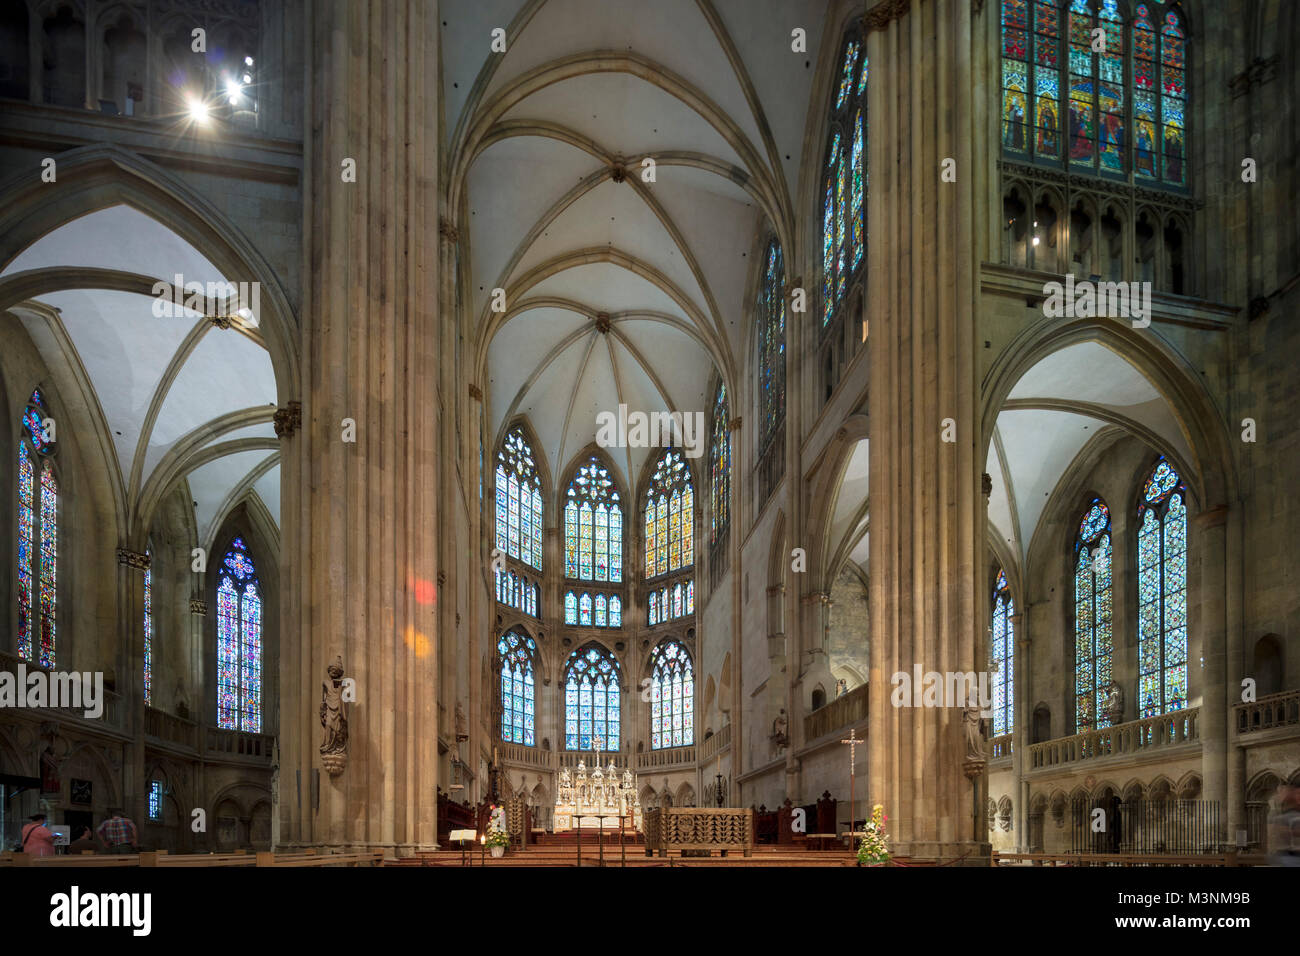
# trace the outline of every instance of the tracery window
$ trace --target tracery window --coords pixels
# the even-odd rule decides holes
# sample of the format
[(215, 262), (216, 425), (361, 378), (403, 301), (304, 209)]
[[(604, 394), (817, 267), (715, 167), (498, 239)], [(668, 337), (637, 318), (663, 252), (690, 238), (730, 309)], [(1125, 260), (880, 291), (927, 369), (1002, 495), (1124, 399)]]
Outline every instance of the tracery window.
[(508, 433), (499, 454), (496, 475), (496, 547), (504, 553), (523, 561), (539, 571), (542, 567), (543, 510), (541, 484), (532, 450), (525, 437), (521, 426), (516, 426)]
[(151, 821), (162, 821), (162, 797), (163, 793), (162, 782), (156, 779), (150, 781), (150, 785), (148, 799), (148, 816)]
[(648, 490), (645, 511), (646, 579), (692, 567), (694, 563), (693, 521), (694, 513), (693, 490), (690, 471), (681, 452), (670, 449), (664, 453), (656, 468)]
[[(1002, 145), (1007, 156), (1053, 163), (1067, 162), (1072, 171), (1093, 171), (1181, 188), (1186, 186), (1187, 42), (1185, 19), (1179, 3), (1150, 0), (1129, 5), (1118, 0), (1003, 0), (1001, 9), (1002, 73)], [(1100, 30), (1101, 43), (1094, 45), (1094, 30)]]
[(594, 455), (587, 463), (579, 467), (567, 491), (567, 503), (565, 507), (565, 573), (567, 577), (584, 580), (622, 582), (623, 561), (622, 510), (619, 493), (605, 466)]
[(729, 527), (730, 511), (731, 448), (727, 400), (725, 384), (719, 382), (713, 407), (712, 436), (710, 451), (710, 543), (715, 544), (725, 533)]
[(262, 725), (262, 600), (255, 565), (241, 536), (233, 541), (218, 570), (217, 607), (217, 720), (219, 728), (260, 733)]
[(993, 610), (989, 662), (989, 667), (993, 680), (993, 705), (992, 736), (1000, 736), (1012, 732), (1014, 725), (1014, 661), (1015, 639), (1012, 619), (1015, 613), (1009, 586), (1004, 572), (999, 569), (993, 597)]
[(143, 648), (143, 692), (145, 706), (151, 706), (152, 666), (152, 653), (154, 630), (152, 607), (152, 580), (151, 576), (152, 548), (146, 550), (146, 565), (144, 577)]
[(1081, 520), (1075, 543), (1075, 719), (1077, 731), (1110, 725), (1106, 706), (1112, 674), (1113, 639), (1112, 630), (1112, 548), (1109, 511), (1101, 499), (1094, 499)]
[(677, 618), (693, 614), (695, 610), (694, 580), (688, 580), (650, 592), (648, 600), (648, 625), (653, 626)]
[(56, 664), (57, 573), (59, 501), (59, 483), (52, 458), (55, 448), (52, 434), (46, 431), (46, 423), (50, 418), (41, 392), (36, 389), (23, 411), (17, 452), (18, 492), (18, 606), (17, 651), (20, 658), (51, 668)]
[(622, 627), (622, 604), (620, 595), (568, 591), (565, 596), (565, 624), (579, 626)]
[(843, 301), (850, 281), (863, 262), (866, 242), (864, 200), (867, 189), (866, 147), (867, 143), (866, 93), (868, 69), (864, 38), (854, 31), (845, 40), (840, 57), (830, 123), (829, 145), (824, 166), (822, 232), (822, 327), (826, 328)]
[(656, 647), (652, 655), (651, 700), (651, 738), (652, 750), (693, 745), (694, 689), (692, 664), (686, 648), (676, 640), (667, 640)]
[(760, 420), (761, 424), (759, 444), (760, 449), (766, 449), (784, 419), (785, 405), (786, 355), (786, 309), (784, 293), (785, 274), (782, 251), (778, 242), (772, 238), (767, 247), (762, 285), (757, 303), (757, 319), (759, 332), (758, 355)]
[(515, 572), (498, 569), (496, 575), (497, 601), (520, 610), (534, 617), (539, 617), (539, 604), (540, 586), (526, 576)]
[(1138, 507), (1139, 528), (1138, 539), (1138, 717), (1151, 717), (1187, 706), (1188, 697), (1187, 564), (1187, 517), (1185, 484), (1166, 459), (1161, 457), (1145, 483)]
[(620, 750), (620, 670), (617, 662), (607, 649), (597, 643), (591, 643), (577, 650), (570, 656), (565, 673), (565, 708), (566, 750), (592, 750), (598, 737), (600, 749), (612, 752)]
[(534, 661), (536, 645), (532, 638), (518, 631), (510, 630), (497, 642), (500, 661), (501, 695), (502, 706), (500, 731), (503, 742), (535, 746), (535, 694)]

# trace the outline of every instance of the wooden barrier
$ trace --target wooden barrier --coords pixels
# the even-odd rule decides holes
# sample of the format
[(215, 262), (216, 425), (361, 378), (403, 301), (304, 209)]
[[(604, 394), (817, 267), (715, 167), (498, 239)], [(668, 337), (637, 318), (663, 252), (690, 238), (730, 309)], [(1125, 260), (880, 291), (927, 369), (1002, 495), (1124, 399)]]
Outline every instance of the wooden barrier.
[(163, 851), (154, 851), (140, 853), (140, 867), (229, 867), (234, 866), (249, 867), (256, 865), (256, 857), (241, 851), (219, 854), (185, 854), (171, 855)]
[(345, 853), (323, 854), (310, 849), (285, 853), (259, 852), (251, 855), (244, 851), (216, 854), (169, 854), (165, 851), (148, 851), (138, 854), (95, 854), (59, 855), (39, 857), (28, 854), (9, 852), (0, 855), (0, 868), (33, 866), (48, 867), (164, 867), (335, 866), (380, 865), (383, 861), (383, 850), (354, 851)]
[(139, 865), (139, 854), (88, 854), (40, 856), (16, 852), (11, 854), (8, 861), (0, 860), (0, 867), (24, 867), (28, 866), (51, 867), (130, 867)]
[(319, 854), (312, 850), (298, 852), (286, 853), (260, 852), (256, 854), (256, 866), (261, 867), (347, 866), (355, 866), (363, 864), (374, 866), (383, 864), (383, 850), (356, 851), (341, 853)]
[(1037, 853), (1012, 853), (996, 851), (992, 854), (992, 863), (1028, 862), (1035, 866), (1072, 866), (1081, 867), (1104, 866), (1210, 866), (1231, 867), (1255, 865), (1257, 860), (1234, 851), (1223, 854), (1135, 854), (1075, 853), (1059, 854)]
[(663, 858), (670, 850), (713, 851), (742, 850), (745, 857), (751, 856), (754, 844), (754, 812), (750, 809), (671, 808), (652, 808), (643, 815), (645, 834), (645, 852), (648, 857), (656, 852)]

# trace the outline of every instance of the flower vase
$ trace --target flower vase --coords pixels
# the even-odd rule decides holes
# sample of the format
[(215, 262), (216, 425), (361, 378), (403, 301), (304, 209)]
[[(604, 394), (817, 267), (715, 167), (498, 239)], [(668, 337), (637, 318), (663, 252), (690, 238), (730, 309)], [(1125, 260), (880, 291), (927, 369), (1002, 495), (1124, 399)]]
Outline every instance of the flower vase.
[(503, 857), (506, 849), (506, 846), (496, 845), (490, 848), (490, 853), (493, 858), (499, 858)]

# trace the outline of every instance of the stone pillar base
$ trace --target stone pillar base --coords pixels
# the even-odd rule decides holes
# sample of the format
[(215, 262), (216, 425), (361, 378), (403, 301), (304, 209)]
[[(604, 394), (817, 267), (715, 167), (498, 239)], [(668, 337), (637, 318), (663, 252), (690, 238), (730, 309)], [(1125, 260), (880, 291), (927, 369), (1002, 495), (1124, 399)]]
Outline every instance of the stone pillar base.
[(890, 846), (890, 855), (911, 864), (933, 864), (940, 865), (986, 867), (991, 866), (992, 846), (989, 842), (949, 843), (918, 841), (920, 842), (894, 844)]

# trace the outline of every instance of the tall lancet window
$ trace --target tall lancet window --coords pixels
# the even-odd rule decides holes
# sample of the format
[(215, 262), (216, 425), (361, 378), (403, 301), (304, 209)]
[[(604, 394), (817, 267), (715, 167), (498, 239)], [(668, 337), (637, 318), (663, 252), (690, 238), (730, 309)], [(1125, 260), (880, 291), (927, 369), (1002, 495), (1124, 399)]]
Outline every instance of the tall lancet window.
[(217, 720), (219, 728), (260, 733), (262, 726), (262, 601), (256, 570), (243, 538), (236, 537), (218, 569), (217, 613)]
[(594, 642), (576, 651), (570, 656), (565, 673), (565, 708), (566, 750), (591, 750), (597, 747), (604, 751), (615, 752), (620, 749), (620, 669), (616, 660), (603, 645)]
[(1001, 136), (1004, 155), (1060, 165), (1064, 160), (1074, 172), (1090, 171), (1185, 187), (1187, 78), (1185, 18), (1177, 1), (1146, 0), (1123, 9), (1120, 0), (1001, 0)]
[(694, 501), (690, 471), (681, 452), (670, 449), (664, 453), (655, 470), (647, 495), (645, 513), (646, 573), (648, 579), (691, 567), (694, 563), (693, 519)]
[(536, 643), (525, 634), (511, 629), (498, 641), (498, 653), (500, 660), (501, 695), (502, 705), (500, 732), (502, 741), (530, 746), (535, 746), (535, 685), (533, 660), (536, 654)]
[(18, 565), (17, 569), (18, 599), (17, 652), (22, 659), (53, 668), (56, 658), (57, 565), (58, 549), (59, 485), (52, 457), (55, 449), (53, 424), (40, 391), (35, 389), (23, 412), (17, 452), (18, 498)]
[(1179, 475), (1162, 457), (1145, 483), (1138, 507), (1139, 530), (1138, 537), (1138, 717), (1149, 717), (1185, 707), (1188, 700), (1187, 559), (1187, 528), (1186, 487)]
[(567, 577), (583, 580), (621, 582), (623, 566), (623, 515), (619, 492), (603, 463), (595, 456), (579, 467), (568, 489), (565, 510), (565, 573)]
[(712, 436), (710, 450), (710, 543), (715, 544), (724, 536), (729, 526), (731, 451), (726, 386), (720, 382), (715, 397), (713, 409)]
[(143, 652), (143, 695), (146, 706), (151, 706), (151, 699), (153, 664), (154, 619), (152, 601), (152, 583), (151, 568), (153, 553), (151, 546), (146, 553), (147, 560), (144, 576), (143, 635), (144, 639)]
[(773, 238), (768, 244), (762, 284), (757, 304), (757, 318), (759, 334), (759, 351), (758, 360), (759, 380), (760, 430), (759, 443), (760, 453), (768, 447), (784, 419), (785, 404), (786, 356), (786, 313), (784, 292), (785, 272), (780, 244)]
[(652, 658), (651, 697), (651, 736), (652, 750), (693, 745), (694, 694), (693, 673), (690, 657), (685, 647), (675, 640), (666, 640), (655, 648)]
[(1012, 618), (1015, 612), (1009, 586), (1004, 572), (1000, 570), (995, 584), (989, 657), (989, 670), (992, 676), (993, 715), (992, 722), (992, 736), (998, 736), (1011, 733), (1014, 726), (1014, 661), (1015, 639)]
[(1106, 707), (1112, 675), (1113, 640), (1112, 629), (1112, 548), (1109, 511), (1101, 499), (1094, 499), (1082, 518), (1075, 541), (1074, 570), (1075, 588), (1075, 721), (1077, 731), (1110, 725)]
[(864, 200), (867, 188), (867, 80), (868, 68), (864, 38), (855, 31), (845, 39), (838, 62), (830, 119), (830, 128), (822, 184), (822, 326), (826, 327), (844, 299), (849, 282), (863, 262), (866, 241)]
[(542, 570), (543, 511), (541, 483), (531, 447), (525, 437), (521, 426), (514, 426), (507, 435), (499, 454), (496, 473), (496, 546), (501, 552)]

